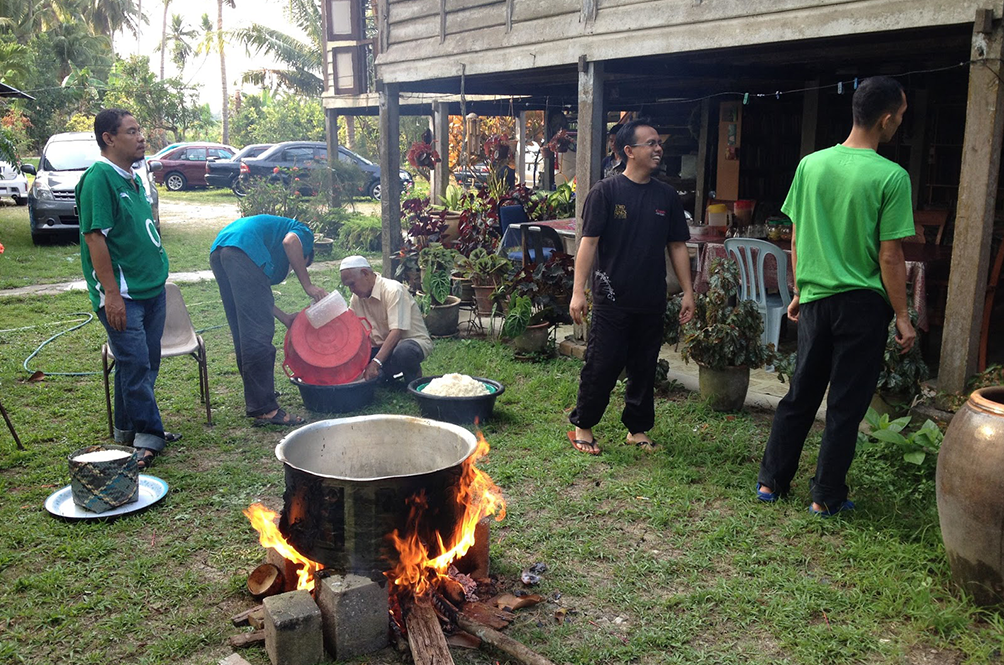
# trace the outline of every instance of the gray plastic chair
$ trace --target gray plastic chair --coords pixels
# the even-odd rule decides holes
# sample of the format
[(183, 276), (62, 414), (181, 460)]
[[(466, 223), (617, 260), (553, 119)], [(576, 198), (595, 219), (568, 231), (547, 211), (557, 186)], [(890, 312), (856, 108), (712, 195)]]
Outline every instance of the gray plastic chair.
[[(206, 409), (207, 425), (212, 425), (208, 380), (207, 358), (205, 343), (202, 337), (195, 332), (182, 295), (176, 283), (166, 282), (165, 287), (166, 305), (165, 324), (162, 339), (161, 358), (176, 356), (191, 355), (198, 363), (198, 369), (200, 402), (205, 404)], [(102, 347), (103, 374), (109, 435), (113, 436), (113, 423), (109, 376), (115, 364), (115, 358), (107, 342)]]
[[(747, 238), (729, 238), (724, 243), (727, 254), (737, 262), (740, 268), (741, 282), (740, 299), (755, 301), (764, 321), (763, 344), (773, 344), (776, 350), (779, 341), (780, 327), (788, 306), (792, 299), (787, 284), (787, 255), (781, 248), (767, 241)], [(777, 265), (777, 275), (778, 293), (767, 293), (764, 278), (764, 265), (767, 255), (775, 257)]]

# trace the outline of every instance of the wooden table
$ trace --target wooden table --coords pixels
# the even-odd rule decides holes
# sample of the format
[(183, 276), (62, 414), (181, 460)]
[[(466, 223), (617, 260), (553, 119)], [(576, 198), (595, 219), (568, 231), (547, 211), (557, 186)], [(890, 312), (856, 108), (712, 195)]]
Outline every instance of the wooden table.
[[(918, 328), (926, 332), (929, 328), (927, 281), (930, 272), (946, 270), (951, 258), (951, 248), (928, 244), (904, 242), (903, 248), (907, 271), (908, 290), (912, 295), (913, 306), (918, 314)], [(696, 249), (697, 257), (694, 284), (694, 289), (702, 293), (707, 293), (711, 262), (716, 259), (727, 258), (723, 240), (697, 238), (687, 242), (689, 247)], [(794, 289), (794, 277), (790, 259), (791, 241), (777, 241), (773, 243), (784, 249), (789, 258), (787, 269), (787, 280), (789, 289)], [(769, 262), (765, 267), (765, 280), (769, 289), (777, 287), (776, 265), (771, 271)]]

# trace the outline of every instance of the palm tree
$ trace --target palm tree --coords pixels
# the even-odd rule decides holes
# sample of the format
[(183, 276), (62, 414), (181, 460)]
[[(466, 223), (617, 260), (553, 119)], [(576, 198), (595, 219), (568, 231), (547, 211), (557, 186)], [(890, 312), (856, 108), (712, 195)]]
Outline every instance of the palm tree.
[(83, 18), (94, 34), (106, 37), (111, 43), (115, 32), (128, 30), (135, 36), (139, 35), (140, 24), (146, 20), (141, 11), (133, 0), (85, 0), (82, 4)]
[(167, 35), (168, 26), (167, 28), (168, 11), (171, 1), (172, 0), (163, 0), (162, 34), (161, 36), (160, 51), (160, 68), (159, 77), (162, 82), (165, 76), (165, 62)]
[(323, 26), (320, 4), (315, 0), (290, 0), (285, 9), (286, 16), (308, 36), (308, 41), (303, 42), (272, 28), (258, 24), (232, 32), (232, 39), (245, 45), (249, 53), (260, 54), (264, 52), (283, 64), (286, 68), (263, 68), (244, 72), (243, 81), (263, 86), (270, 81), (275, 85), (302, 94), (316, 96), (323, 92), (324, 84), (322, 76)]
[(222, 98), (222, 141), (225, 145), (229, 139), (229, 106), (226, 71), (223, 24), (223, 6), (225, 2), (230, 8), (235, 8), (235, 0), (217, 0), (218, 11), (217, 24), (214, 30), (207, 13), (202, 16), (202, 23), (203, 39), (198, 48), (198, 52), (204, 53), (218, 52), (220, 57), (220, 63)]
[(189, 40), (199, 36), (195, 30), (188, 27), (184, 22), (183, 17), (179, 14), (174, 14), (172, 17), (169, 39), (173, 45), (172, 50), (172, 60), (176, 67), (180, 76), (184, 69), (190, 56), (193, 52), (193, 47)]

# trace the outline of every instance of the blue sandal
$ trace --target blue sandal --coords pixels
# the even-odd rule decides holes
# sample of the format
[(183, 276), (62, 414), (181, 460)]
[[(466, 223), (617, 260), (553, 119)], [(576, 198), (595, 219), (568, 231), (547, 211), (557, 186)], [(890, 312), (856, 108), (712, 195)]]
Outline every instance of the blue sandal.
[(780, 492), (766, 492), (761, 490), (762, 484), (757, 482), (756, 489), (756, 498), (760, 501), (766, 503), (772, 503), (778, 501), (780, 498)]
[(834, 509), (816, 510), (810, 503), (809, 512), (824, 518), (828, 518), (836, 515), (842, 512), (847, 512), (855, 510), (855, 504), (849, 500), (845, 500)]

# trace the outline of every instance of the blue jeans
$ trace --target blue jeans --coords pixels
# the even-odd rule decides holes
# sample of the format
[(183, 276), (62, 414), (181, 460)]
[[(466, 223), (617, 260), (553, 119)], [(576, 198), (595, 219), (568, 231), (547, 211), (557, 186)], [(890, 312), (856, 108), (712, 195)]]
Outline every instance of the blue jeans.
[(154, 394), (154, 385), (158, 374), (161, 358), (161, 345), (166, 313), (166, 298), (163, 290), (158, 296), (147, 300), (124, 299), (127, 325), (125, 330), (119, 331), (109, 327), (103, 306), (97, 313), (108, 334), (108, 342), (115, 359), (114, 394), (114, 437), (117, 442), (161, 452), (165, 446), (163, 425)]

